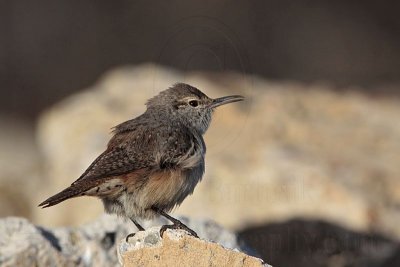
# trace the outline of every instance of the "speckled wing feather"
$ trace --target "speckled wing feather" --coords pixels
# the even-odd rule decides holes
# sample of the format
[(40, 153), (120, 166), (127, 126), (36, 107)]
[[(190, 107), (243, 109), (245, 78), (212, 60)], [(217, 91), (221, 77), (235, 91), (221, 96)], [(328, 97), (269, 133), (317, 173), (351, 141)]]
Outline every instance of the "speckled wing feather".
[[(113, 176), (125, 174), (152, 164), (154, 160), (148, 147), (140, 147), (136, 146), (141, 142), (145, 145), (149, 145), (152, 141), (146, 140), (146, 121), (145, 117), (142, 115), (134, 119), (122, 123), (114, 127), (113, 133), (115, 134), (108, 143), (107, 150), (97, 157), (93, 162), (77, 180), (71, 185), (73, 185), (79, 182), (88, 181)], [(136, 148), (141, 155), (141, 157), (136, 157), (138, 153), (132, 152), (132, 146)]]
[[(120, 132), (117, 131), (109, 143), (106, 151), (101, 154), (78, 179), (67, 188), (55, 195), (42, 202), (39, 206), (48, 207), (55, 205), (67, 199), (80, 195), (84, 192), (96, 186), (109, 178), (142, 170), (144, 168), (152, 168), (155, 163), (155, 159), (153, 155), (155, 139), (150, 136), (144, 131), (142, 126), (132, 127), (131, 129)], [(127, 121), (133, 126), (136, 121)]]
[[(145, 138), (143, 132), (124, 132), (126, 133), (117, 134), (112, 138), (106, 151), (102, 153), (76, 181), (71, 185), (75, 185), (78, 183), (88, 183), (105, 178), (121, 175), (133, 172), (137, 170), (150, 167), (155, 164), (155, 160), (152, 151), (149, 147), (151, 140), (144, 140)], [(130, 138), (141, 140), (137, 142), (143, 142), (143, 146), (135, 151), (132, 151), (130, 142), (132, 142)]]

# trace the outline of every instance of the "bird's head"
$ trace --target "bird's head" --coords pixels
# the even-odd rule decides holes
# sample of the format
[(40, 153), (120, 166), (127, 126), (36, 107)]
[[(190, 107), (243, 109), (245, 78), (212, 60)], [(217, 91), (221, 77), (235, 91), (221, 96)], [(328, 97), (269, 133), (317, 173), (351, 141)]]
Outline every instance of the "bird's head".
[(202, 134), (208, 129), (211, 119), (212, 114), (216, 107), (226, 104), (244, 100), (244, 96), (237, 95), (227, 96), (214, 99), (210, 98), (198, 89), (187, 84), (182, 83), (178, 83), (154, 96), (146, 102), (148, 112), (154, 113), (163, 118), (176, 122), (180, 122)]

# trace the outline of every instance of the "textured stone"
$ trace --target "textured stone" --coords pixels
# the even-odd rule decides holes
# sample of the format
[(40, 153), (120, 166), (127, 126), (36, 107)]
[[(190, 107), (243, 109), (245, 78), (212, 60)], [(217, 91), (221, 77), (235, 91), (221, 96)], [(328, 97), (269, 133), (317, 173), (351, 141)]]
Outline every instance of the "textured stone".
[(129, 239), (128, 243), (123, 240), (120, 242), (118, 251), (119, 261), (124, 267), (143, 266), (235, 266), (239, 267), (243, 266), (265, 266), (261, 260), (257, 258), (249, 256), (236, 250), (227, 249), (216, 243), (210, 242), (192, 237), (182, 230), (168, 230), (164, 233), (163, 238), (160, 238), (159, 231), (160, 227), (153, 227), (144, 232), (139, 232), (133, 237)]
[[(104, 215), (95, 221), (77, 228), (64, 228), (49, 229), (31, 224), (28, 220), (15, 217), (11, 217), (0, 220), (0, 266), (8, 267), (17, 266), (21, 267), (30, 266), (52, 266), (56, 267), (60, 266), (94, 266), (98, 267), (107, 266), (119, 266), (117, 258), (117, 243), (124, 239), (129, 232), (137, 231), (131, 222), (127, 222), (113, 216)], [(186, 218), (179, 218), (199, 233), (200, 237), (220, 244), (228, 248), (252, 253), (250, 249), (243, 244), (238, 242), (236, 236), (211, 221), (189, 220)], [(149, 227), (153, 224), (161, 225), (167, 223), (165, 220), (160, 219), (153, 222), (144, 222), (145, 228)], [(144, 240), (148, 244), (154, 244), (158, 242), (159, 237), (149, 236)], [(172, 259), (165, 258), (166, 262)], [(215, 250), (216, 254), (221, 253)]]
[(124, 233), (122, 224), (117, 222), (110, 228), (110, 224), (105, 217), (96, 222), (91, 225), (86, 225), (80, 229), (74, 228), (45, 229), (45, 228), (33, 225), (25, 219), (14, 217), (10, 217), (5, 219), (0, 220), (0, 265), (3, 266), (72, 266), (117, 266), (117, 262), (115, 252), (115, 245), (105, 245), (108, 239), (112, 238), (111, 242), (115, 242), (116, 235), (120, 236)]

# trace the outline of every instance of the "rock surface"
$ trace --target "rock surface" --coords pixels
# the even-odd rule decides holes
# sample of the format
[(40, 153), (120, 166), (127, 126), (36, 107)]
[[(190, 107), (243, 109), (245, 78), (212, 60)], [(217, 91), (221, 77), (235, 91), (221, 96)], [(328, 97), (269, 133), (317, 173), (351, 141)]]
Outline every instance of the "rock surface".
[(284, 222), (267, 224), (249, 228), (239, 233), (239, 237), (243, 239), (246, 243), (258, 251), (263, 259), (268, 259), (268, 263), (274, 266), (319, 267), (389, 267), (400, 266), (400, 242), (390, 237), (371, 232), (359, 232), (350, 230), (327, 222), (306, 220), (292, 220)]
[[(150, 65), (119, 69), (107, 75), (97, 84), (83, 92), (72, 96), (47, 111), (40, 119), (38, 130), (39, 141), (47, 163), (45, 187), (37, 194), (34, 203), (38, 203), (46, 197), (62, 189), (76, 179), (99, 153), (103, 151), (110, 136), (108, 129), (121, 122), (136, 116), (145, 110), (144, 102), (159, 91), (178, 81), (190, 83), (199, 88), (212, 98), (228, 94), (242, 94), (246, 96), (246, 101), (220, 108), (215, 114), (214, 120), (205, 138), (208, 148), (205, 177), (191, 197), (186, 200), (177, 212), (194, 216), (212, 218), (225, 226), (238, 229), (247, 225), (285, 220), (296, 217), (311, 219), (320, 219), (358, 230), (375, 230), (400, 238), (398, 202), (400, 204), (400, 169), (397, 164), (400, 160), (400, 100), (393, 98), (370, 98), (350, 89), (342, 94), (323, 84), (274, 83), (252, 76), (237, 74), (214, 75), (202, 73), (182, 73)], [(76, 224), (88, 221), (102, 211), (101, 202), (87, 198), (80, 198), (63, 203), (54, 208), (43, 210), (35, 209), (34, 222), (47, 225)]]
[(161, 239), (159, 233), (160, 227), (154, 227), (143, 232), (139, 232), (133, 237), (129, 239), (128, 243), (122, 240), (119, 245), (119, 261), (123, 267), (146, 266), (238, 266), (265, 266), (261, 260), (238, 251), (227, 249), (216, 243), (210, 242), (192, 237), (182, 230), (167, 230)]
[[(125, 236), (130, 232), (136, 231), (131, 222), (126, 222), (113, 216), (104, 215), (94, 222), (85, 225), (79, 228), (66, 228), (46, 229), (42, 227), (33, 225), (26, 219), (14, 217), (5, 218), (0, 220), (0, 266), (5, 267), (18, 266), (22, 267), (27, 266), (99, 266), (119, 266), (117, 256), (117, 245), (120, 240), (125, 240)], [(189, 220), (185, 218), (180, 218), (192, 228), (197, 231), (202, 238), (216, 242), (228, 248), (243, 251), (250, 251), (248, 248), (238, 242), (236, 236), (210, 221)], [(225, 253), (218, 244), (201, 241), (205, 244), (213, 244), (207, 247), (209, 253), (215, 254), (217, 258), (224, 257)], [(168, 262), (173, 260), (164, 254), (163, 261)], [(165, 224), (165, 221), (160, 220), (152, 223)], [(146, 256), (146, 251), (138, 250), (138, 252)], [(148, 227), (151, 225), (147, 222), (144, 227)], [(199, 261), (202, 255), (197, 255)], [(242, 252), (241, 257), (246, 257)], [(124, 246), (129, 250), (130, 246)], [(182, 253), (179, 257), (185, 257)], [(136, 235), (139, 236), (145, 234), (143, 233)], [(250, 266), (248, 265), (238, 265), (241, 266)], [(126, 256), (130, 259), (132, 256)], [(150, 239), (146, 238), (146, 242)]]

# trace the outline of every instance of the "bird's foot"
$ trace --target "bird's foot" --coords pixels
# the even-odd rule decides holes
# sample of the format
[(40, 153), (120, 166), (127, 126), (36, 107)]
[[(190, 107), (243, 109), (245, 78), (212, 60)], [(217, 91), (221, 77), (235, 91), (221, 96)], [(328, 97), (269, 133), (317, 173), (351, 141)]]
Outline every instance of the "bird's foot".
[[(140, 231), (145, 231), (145, 230), (135, 219), (131, 218), (130, 219), (135, 225), (138, 229)], [(133, 237), (133, 235), (134, 237), (136, 233), (131, 233), (127, 235), (126, 238), (126, 242), (128, 242), (129, 238)]]
[(184, 224), (182, 222), (178, 221), (179, 222), (174, 222), (174, 224), (170, 225), (163, 225), (160, 230), (160, 236), (163, 237), (164, 232), (168, 229), (179, 229), (183, 230), (187, 232), (192, 236), (196, 238), (199, 238), (196, 232), (194, 231)]
[(134, 237), (136, 233), (131, 233), (127, 235), (125, 241), (126, 239), (126, 243), (128, 243), (129, 239), (129, 238)]

